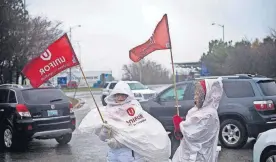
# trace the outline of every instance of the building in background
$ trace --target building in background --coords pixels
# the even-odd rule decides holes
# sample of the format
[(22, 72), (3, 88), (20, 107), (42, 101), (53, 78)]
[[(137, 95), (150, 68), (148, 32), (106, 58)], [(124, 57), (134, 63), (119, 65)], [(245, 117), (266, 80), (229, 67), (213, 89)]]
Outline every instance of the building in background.
[(208, 76), (209, 74), (208, 70), (204, 64), (200, 62), (184, 62), (182, 63), (174, 63), (175, 69), (176, 81), (179, 82), (184, 81), (188, 79), (192, 79), (197, 78), (201, 76)]
[[(112, 71), (84, 71), (85, 76), (90, 87), (95, 87), (93, 88), (101, 87), (107, 82), (113, 80)], [(53, 84), (57, 85), (61, 85), (62, 88), (63, 86), (68, 84), (69, 80), (70, 73), (66, 71), (57, 75), (50, 80)], [(82, 71), (76, 70), (78, 69), (74, 70), (72, 68), (71, 74), (72, 78), (71, 81), (73, 82), (77, 82), (79, 88), (80, 87), (87, 87), (85, 80), (81, 72)]]

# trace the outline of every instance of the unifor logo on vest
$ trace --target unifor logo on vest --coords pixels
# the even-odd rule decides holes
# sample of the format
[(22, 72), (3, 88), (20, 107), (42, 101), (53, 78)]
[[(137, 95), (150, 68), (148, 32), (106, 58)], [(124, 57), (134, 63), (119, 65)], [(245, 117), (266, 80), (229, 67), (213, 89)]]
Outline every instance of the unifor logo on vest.
[(144, 123), (146, 120), (143, 115), (142, 113), (141, 113), (137, 115), (132, 117), (132, 118), (126, 121), (126, 122), (128, 125), (129, 126), (135, 126), (139, 124)]
[(127, 109), (127, 112), (129, 116), (134, 116), (135, 115), (135, 111), (134, 108), (131, 107)]
[(47, 49), (44, 53), (40, 55), (40, 58), (45, 61), (50, 61), (50, 62), (41, 68), (40, 67), (39, 71), (41, 75), (41, 76), (45, 74), (47, 72), (51, 71), (51, 69), (61, 65), (62, 64), (66, 62), (66, 60), (64, 56), (59, 57), (51, 61), (52, 55), (49, 49)]

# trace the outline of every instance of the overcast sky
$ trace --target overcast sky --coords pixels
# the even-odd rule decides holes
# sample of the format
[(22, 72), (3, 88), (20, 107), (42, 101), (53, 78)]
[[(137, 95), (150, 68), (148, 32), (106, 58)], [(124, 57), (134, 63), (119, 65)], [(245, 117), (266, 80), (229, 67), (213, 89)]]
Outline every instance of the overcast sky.
[[(62, 21), (64, 31), (68, 31), (70, 26), (81, 25), (81, 28), (75, 28), (72, 32), (72, 43), (78, 56), (81, 54), (81, 59), (84, 70), (111, 70), (117, 79), (121, 78), (123, 64), (131, 63), (128, 54), (130, 49), (146, 41), (151, 35), (157, 23), (162, 17), (164, 13), (168, 14), (174, 59), (175, 62), (179, 62), (198, 61), (203, 52), (208, 51), (208, 42), (213, 39), (222, 39), (222, 28), (218, 26), (211, 26), (213, 22), (220, 24), (225, 25), (225, 41), (231, 40), (236, 41), (246, 38), (253, 41), (256, 37), (262, 38), (269, 34), (269, 28), (276, 28), (276, 0), (77, 0), (26, 0), (27, 8), (32, 16), (45, 16), (52, 20)], [(157, 51), (146, 58), (159, 62), (169, 68), (170, 66), (170, 58), (169, 51)], [(81, 51), (77, 45), (76, 41), (80, 41)]]

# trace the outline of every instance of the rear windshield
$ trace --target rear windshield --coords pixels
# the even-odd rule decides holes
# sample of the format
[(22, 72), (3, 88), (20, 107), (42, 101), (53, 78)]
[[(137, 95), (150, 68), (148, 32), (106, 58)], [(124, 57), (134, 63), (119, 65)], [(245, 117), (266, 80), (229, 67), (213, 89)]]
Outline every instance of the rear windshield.
[(263, 94), (266, 96), (275, 96), (276, 94), (276, 86), (275, 81), (268, 81), (264, 82), (260, 82), (259, 85), (262, 90)]
[(49, 104), (61, 102), (68, 102), (69, 100), (68, 98), (61, 90), (57, 89), (32, 89), (28, 90), (24, 90), (22, 91), (22, 95), (24, 99), (25, 102), (29, 104)]

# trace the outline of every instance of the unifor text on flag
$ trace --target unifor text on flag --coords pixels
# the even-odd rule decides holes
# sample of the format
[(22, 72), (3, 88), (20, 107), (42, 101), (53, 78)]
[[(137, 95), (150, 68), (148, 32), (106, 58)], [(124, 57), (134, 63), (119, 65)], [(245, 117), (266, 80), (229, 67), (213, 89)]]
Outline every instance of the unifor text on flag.
[(169, 49), (171, 48), (171, 44), (170, 39), (168, 21), (167, 14), (165, 14), (157, 25), (152, 35), (149, 40), (148, 40), (144, 43), (136, 47), (135, 47), (129, 51), (129, 55), (130, 59), (134, 62), (138, 62), (146, 56), (153, 52), (157, 50), (162, 50)]
[(36, 88), (38, 87), (44, 83), (57, 74), (64, 70), (74, 66), (79, 65), (79, 62), (77, 58), (69, 40), (67, 34), (65, 34), (57, 40), (50, 45), (42, 54), (28, 62), (25, 66), (22, 72), (30, 81), (31, 85)]

